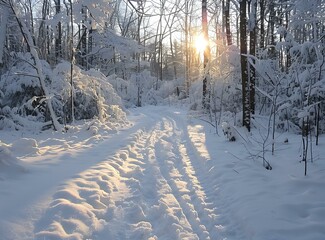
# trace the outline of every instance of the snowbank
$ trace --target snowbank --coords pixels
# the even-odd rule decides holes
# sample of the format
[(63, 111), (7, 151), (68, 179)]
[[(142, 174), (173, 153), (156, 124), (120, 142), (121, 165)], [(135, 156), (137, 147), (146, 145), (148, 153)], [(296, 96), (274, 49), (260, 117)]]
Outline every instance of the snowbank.
[[(45, 84), (48, 91), (49, 97), (43, 96), (42, 88), (36, 72), (33, 66), (33, 61), (29, 53), (24, 54), (17, 54), (17, 60), (11, 70), (5, 73), (0, 79), (0, 94), (1, 98), (0, 107), (0, 129), (10, 129), (14, 130), (29, 129), (35, 131), (39, 131), (46, 128), (51, 125), (51, 118), (47, 109), (46, 101), (51, 101), (55, 113), (61, 124), (66, 124), (72, 122), (71, 111), (71, 94), (70, 71), (70, 63), (66, 62), (61, 62), (52, 69), (47, 62), (41, 61), (42, 67), (45, 77)], [(125, 121), (125, 116), (122, 101), (109, 82), (107, 77), (98, 71), (93, 69), (85, 71), (74, 65), (73, 78), (73, 89), (74, 119), (78, 120), (91, 119), (98, 119), (103, 122), (108, 121)]]
[(9, 178), (14, 178), (18, 175), (22, 173), (26, 172), (23, 162), (19, 160), (12, 154), (10, 146), (0, 141), (0, 180), (5, 180)]
[(38, 145), (36, 140), (31, 138), (22, 138), (17, 140), (16, 140), (12, 143), (11, 148), (10, 148), (12, 152), (14, 152), (16, 156), (22, 156), (32, 154), (37, 154), (38, 152)]
[[(277, 134), (275, 146), (275, 156), (270, 153), (271, 146), (269, 140), (266, 145), (265, 154), (273, 169), (268, 171), (263, 167), (261, 158), (263, 137), (265, 133), (260, 129), (253, 129), (253, 135), (241, 135), (240, 141), (230, 142), (225, 138), (216, 136), (209, 125), (194, 119), (192, 125), (205, 125), (205, 129), (196, 127), (191, 129), (190, 133), (192, 144), (199, 146), (197, 142), (202, 143), (202, 136), (205, 136), (206, 151), (211, 156), (211, 160), (207, 163), (206, 167), (214, 180), (211, 184), (216, 188), (216, 198), (220, 201), (219, 212), (220, 216), (227, 216), (225, 221), (232, 221), (224, 225), (229, 239), (270, 240), (304, 240), (308, 239), (317, 240), (325, 239), (325, 194), (324, 171), (325, 167), (323, 142), (325, 141), (324, 136), (320, 140), (320, 146), (313, 146), (313, 163), (308, 156), (308, 175), (304, 177), (304, 165), (301, 161), (301, 136), (293, 134)], [(230, 236), (233, 232), (238, 234), (238, 230), (242, 232), (242, 236)], [(197, 148), (202, 157), (202, 146)]]

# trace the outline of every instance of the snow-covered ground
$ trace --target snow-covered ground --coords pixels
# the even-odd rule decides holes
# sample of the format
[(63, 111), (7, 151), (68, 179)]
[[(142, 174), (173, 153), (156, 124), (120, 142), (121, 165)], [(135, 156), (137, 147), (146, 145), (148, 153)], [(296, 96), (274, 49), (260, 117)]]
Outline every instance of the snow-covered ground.
[[(300, 137), (292, 135), (280, 135), (277, 139), (275, 156), (266, 155), (274, 170), (269, 171), (263, 168), (260, 159), (249, 157), (260, 154), (260, 141), (245, 137), (244, 132), (237, 142), (228, 142), (220, 132), (218, 136), (212, 127), (205, 122), (189, 116), (186, 111), (170, 107), (145, 107), (131, 110), (128, 118), (132, 124), (115, 131), (110, 128), (89, 127), (63, 134), (59, 133), (44, 132), (37, 135), (20, 132), (1, 132), (0, 153), (0, 239), (6, 240), (35, 239), (43, 240), (54, 239), (97, 239), (214, 239), (243, 240), (325, 240), (325, 159), (324, 138), (320, 139), (320, 146), (313, 148), (313, 163), (309, 163), (308, 175), (304, 176), (303, 163), (300, 162)], [(288, 136), (289, 142), (283, 143)]]

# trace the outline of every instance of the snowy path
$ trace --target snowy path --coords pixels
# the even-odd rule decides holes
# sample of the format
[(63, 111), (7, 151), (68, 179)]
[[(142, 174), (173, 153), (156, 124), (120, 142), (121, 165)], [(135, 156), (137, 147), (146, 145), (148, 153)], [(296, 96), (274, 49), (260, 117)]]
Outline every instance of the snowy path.
[[(258, 160), (250, 160), (247, 150), (241, 141), (229, 142), (222, 136), (217, 136), (209, 125), (187, 116), (187, 112), (171, 107), (157, 107), (135, 108), (128, 117), (133, 124), (117, 132), (104, 127), (99, 130), (99, 135), (86, 124), (84, 129), (69, 132), (64, 134), (45, 132), (39, 136), (34, 134), (29, 137), (37, 140), (38, 145), (31, 154), (26, 155), (25, 148), (21, 143), (16, 151), (11, 145), (6, 149), (11, 149), (13, 159), (20, 163), (14, 156), (25, 162), (27, 171), (23, 174), (21, 170), (0, 172), (0, 240), (107, 240), (177, 239), (244, 240), (325, 240), (325, 219), (324, 146), (325, 138), (320, 139), (322, 144), (314, 149), (315, 163), (309, 163), (309, 175), (305, 178), (299, 156), (300, 136), (290, 134), (290, 144), (285, 144), (279, 139), (275, 156), (267, 155), (274, 169), (267, 172)], [(8, 144), (22, 137), (20, 132), (8, 132), (2, 140)]]
[(214, 179), (209, 175), (208, 168), (210, 157), (205, 145), (205, 138), (195, 131), (188, 125), (185, 112), (178, 112), (174, 109), (161, 107), (157, 108), (141, 108), (140, 113), (131, 115), (135, 126), (118, 133), (98, 144), (82, 149), (69, 149), (55, 156), (46, 151), (42, 160), (35, 161), (32, 173), (19, 179), (8, 187), (13, 188), (23, 182), (26, 186), (26, 192), (14, 192), (16, 201), (1, 205), (0, 211), (9, 218), (1, 218), (0, 235), (8, 239), (198, 239), (222, 239), (223, 227), (218, 218), (218, 197), (215, 190)]

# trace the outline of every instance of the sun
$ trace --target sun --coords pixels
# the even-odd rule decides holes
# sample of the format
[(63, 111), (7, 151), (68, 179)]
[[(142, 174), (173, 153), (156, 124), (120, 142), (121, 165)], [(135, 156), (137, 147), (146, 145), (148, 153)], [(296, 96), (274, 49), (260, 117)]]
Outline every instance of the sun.
[(208, 44), (208, 42), (204, 37), (202, 34), (196, 36), (194, 44), (196, 51), (200, 54), (204, 53), (205, 50)]

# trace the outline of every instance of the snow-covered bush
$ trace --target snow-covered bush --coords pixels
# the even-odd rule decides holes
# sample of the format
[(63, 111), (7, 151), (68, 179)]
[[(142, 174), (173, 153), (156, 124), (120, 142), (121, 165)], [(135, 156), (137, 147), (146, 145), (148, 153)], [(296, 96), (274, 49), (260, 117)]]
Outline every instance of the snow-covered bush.
[[(91, 119), (98, 116), (100, 120), (105, 120), (110, 117), (109, 111), (110, 109), (110, 105), (116, 105), (122, 107), (121, 99), (115, 91), (105, 75), (96, 70), (92, 69), (85, 71), (74, 65), (73, 80), (74, 96), (75, 118), (76, 120), (85, 119)], [(70, 78), (70, 63), (64, 62), (57, 65), (53, 72), (56, 73), (53, 80), (60, 82)], [(70, 93), (65, 90), (67, 89), (59, 89), (60, 92), (63, 99), (65, 112), (65, 117), (69, 119), (69, 113), (71, 110), (71, 104), (70, 106), (71, 98)]]
[(235, 131), (233, 126), (232, 126), (227, 122), (222, 122), (222, 129), (224, 134), (227, 139), (227, 140), (232, 141), (236, 141), (236, 136)]
[[(212, 60), (218, 62), (216, 65), (212, 64), (210, 71), (210, 81), (209, 85), (210, 109), (212, 112), (229, 111), (235, 113), (240, 111), (241, 103), (241, 89), (240, 66), (240, 58), (239, 49), (235, 46), (231, 46), (221, 49), (220, 58)], [(191, 103), (190, 109), (195, 110), (202, 109), (202, 82), (203, 76), (199, 76), (196, 81), (192, 82), (190, 88), (189, 93), (190, 105)]]
[(184, 79), (168, 80), (164, 80), (162, 81), (151, 75), (150, 71), (145, 69), (140, 73), (135, 73), (131, 74), (130, 78), (125, 80), (115, 75), (108, 76), (109, 81), (115, 90), (122, 99), (126, 107), (132, 107), (139, 106), (150, 105), (171, 104), (170, 100), (184, 99), (186, 96), (184, 84)]
[[(318, 121), (316, 118), (318, 112), (324, 112), (325, 108), (324, 104), (322, 104), (325, 98), (325, 86), (324, 88), (325, 78), (324, 74), (325, 66), (324, 62), (325, 54), (325, 50), (324, 45), (320, 42), (311, 42), (307, 41), (300, 44), (294, 43), (290, 50), (290, 54), (292, 61), (288, 74), (288, 82), (291, 83), (287, 86), (288, 100), (290, 106), (287, 110), (289, 116), (294, 125), (298, 128), (302, 128), (302, 120), (303, 118), (298, 115), (304, 115), (304, 117), (308, 117), (311, 123), (310, 128), (312, 129), (316, 127), (314, 123)], [(325, 126), (322, 116), (318, 124), (318, 129), (321, 133), (325, 131)]]
[[(42, 92), (39, 79), (38, 79), (36, 70), (32, 67), (33, 61), (31, 56), (29, 53), (23, 54), (18, 53), (15, 57), (16, 57), (16, 61), (12, 68), (7, 72), (2, 75), (0, 82), (0, 89), (3, 93), (3, 98), (1, 102), (2, 107), (6, 106), (12, 109), (16, 108), (16, 112), (23, 117), (29, 116), (33, 116), (35, 121), (46, 121), (46, 106), (43, 92)], [(42, 60), (42, 66), (45, 73), (49, 76), (51, 71), (49, 64)], [(49, 83), (49, 78), (47, 78), (47, 83)]]
[(159, 96), (157, 96), (157, 91), (153, 90), (155, 89), (150, 89), (146, 94), (143, 99), (143, 101), (145, 104), (152, 105), (157, 105), (159, 101)]
[[(33, 60), (30, 54), (16, 54), (16, 61), (10, 70), (2, 75), (0, 81), (1, 100), (0, 105), (0, 129), (6, 128), (17, 129), (23, 126), (30, 126), (30, 122), (41, 123), (45, 124), (50, 118), (46, 103), (46, 101), (51, 101), (55, 112), (61, 123), (71, 121), (71, 96), (70, 73), (70, 64), (67, 62), (60, 63), (52, 69), (47, 62), (42, 61), (42, 65), (43, 71), (46, 77), (46, 86), (50, 95), (50, 99), (45, 98), (35, 69), (33, 66)], [(122, 108), (121, 98), (116, 93), (106, 76), (95, 70), (84, 71), (74, 65), (73, 80), (73, 93), (75, 119), (79, 120), (86, 119), (99, 118), (102, 122), (115, 115), (121, 116), (124, 114), (112, 114), (111, 105), (115, 105), (114, 109)]]
[(180, 99), (184, 98), (185, 92), (185, 88), (183, 87), (184, 83), (184, 80), (182, 79), (176, 79), (178, 80), (174, 80), (166, 81), (162, 82), (159, 88), (157, 93), (162, 99), (166, 99), (171, 96), (178, 96), (176, 97)]
[(175, 80), (171, 80), (169, 81), (165, 81), (161, 82), (159, 87), (157, 90), (153, 89), (150, 89), (147, 93), (144, 99), (144, 103), (146, 104), (153, 105), (166, 104), (170, 104), (171, 102), (169, 101), (176, 101), (177, 99), (181, 99), (183, 98), (185, 94), (180, 85), (179, 81)]
[(198, 81), (197, 81), (193, 83), (192, 84), (189, 90), (189, 94), (190, 108), (192, 110), (197, 110), (202, 109), (202, 82)]
[(125, 106), (129, 107), (140, 106), (142, 105), (144, 96), (153, 88), (155, 83), (156, 83), (156, 79), (149, 74), (151, 73), (147, 70), (145, 70), (140, 73), (133, 73), (129, 79), (125, 80), (114, 75), (108, 77), (108, 80), (120, 97), (124, 102)]

